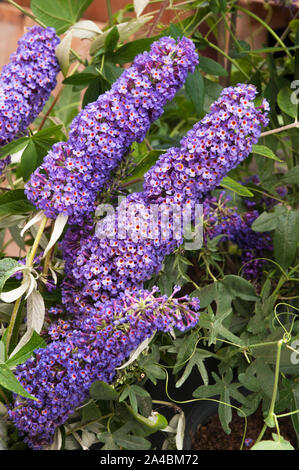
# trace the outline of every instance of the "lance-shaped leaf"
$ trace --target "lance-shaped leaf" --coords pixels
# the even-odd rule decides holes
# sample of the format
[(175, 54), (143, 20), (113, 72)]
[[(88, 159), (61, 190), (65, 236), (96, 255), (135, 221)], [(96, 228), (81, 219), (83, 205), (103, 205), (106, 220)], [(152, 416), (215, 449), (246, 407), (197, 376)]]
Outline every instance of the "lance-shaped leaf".
[(288, 269), (291, 264), (294, 260), (296, 255), (297, 247), (299, 239), (299, 214), (297, 210), (289, 210), (284, 214), (280, 215), (277, 226), (275, 230), (273, 239), (274, 251), (274, 255), (276, 260), (280, 265), (284, 269)]
[(68, 32), (61, 41), (58, 45), (55, 50), (56, 56), (58, 60), (61, 70), (65, 78), (69, 69), (70, 63), (70, 53), (72, 40), (73, 32), (74, 31), (70, 30)]
[(176, 439), (176, 446), (177, 450), (183, 450), (183, 444), (184, 440), (185, 428), (186, 423), (184, 411), (180, 412), (177, 426)]
[(2, 292), (0, 297), (4, 302), (9, 303), (14, 302), (18, 299), (26, 292), (30, 289), (32, 285), (31, 278), (31, 274), (24, 272), (23, 279), (23, 280), (20, 286), (15, 289), (11, 290), (7, 292)]
[[(145, 16), (126, 22), (118, 24), (117, 27), (119, 33), (119, 37), (121, 41), (128, 39), (131, 35), (138, 31), (142, 26), (153, 18), (152, 16)], [(102, 34), (97, 37), (93, 42), (90, 49), (90, 54), (93, 55), (101, 48), (104, 46), (106, 38), (109, 34), (113, 28), (110, 28)]]
[(282, 160), (277, 157), (271, 149), (263, 145), (252, 144), (252, 152), (265, 157), (268, 158), (281, 162)]
[(223, 429), (229, 435), (231, 431), (229, 427), (232, 417), (232, 412), (231, 397), (238, 403), (242, 404), (246, 402), (246, 398), (238, 390), (242, 385), (238, 383), (232, 383), (233, 374), (231, 368), (222, 378), (218, 377), (216, 373), (212, 372), (212, 375), (215, 381), (215, 384), (209, 385), (203, 385), (194, 390), (193, 395), (196, 398), (211, 398), (218, 401), (218, 413)]
[(182, 375), (175, 385), (177, 389), (183, 385), (183, 384), (188, 378), (194, 366), (195, 368), (196, 365), (205, 385), (208, 385), (208, 375), (204, 362), (206, 358), (211, 357), (211, 353), (202, 349), (197, 348), (195, 353), (192, 356), (187, 363), (187, 365)]
[(134, 9), (136, 13), (136, 16), (139, 17), (142, 13), (143, 11), (149, 3), (149, 0), (133, 0)]
[(0, 261), (0, 292), (1, 292), (5, 284), (5, 283), (9, 278), (12, 275), (21, 267), (20, 263), (13, 259), (8, 257), (1, 260)]
[(36, 349), (43, 348), (47, 345), (46, 344), (42, 337), (33, 330), (30, 340), (22, 347), (15, 353), (11, 354), (9, 359), (6, 361), (6, 365), (10, 368), (15, 367), (16, 365), (24, 363), (27, 359), (31, 357)]
[(12, 353), (11, 358), (18, 352), (26, 345), (27, 345), (32, 338), (34, 332), (40, 333), (44, 322), (45, 312), (45, 306), (43, 298), (41, 294), (34, 288), (29, 295), (27, 301), (27, 328), (26, 332), (22, 337), (18, 344)]
[(226, 176), (226, 178), (225, 176), (220, 184), (220, 186), (232, 191), (242, 196), (249, 197), (253, 197), (253, 193), (245, 186), (239, 183), (230, 177)]
[(71, 29), (73, 37), (77, 37), (81, 39), (93, 39), (103, 32), (100, 29), (97, 24), (92, 21), (88, 20), (81, 20), (71, 27)]
[(17, 394), (29, 399), (36, 400), (36, 398), (31, 395), (25, 390), (9, 368), (6, 364), (0, 364), (0, 385), (1, 385), (8, 390), (9, 390)]
[(54, 225), (50, 240), (44, 252), (43, 257), (44, 258), (51, 249), (53, 247), (60, 237), (66, 225), (69, 217), (63, 214), (59, 214), (56, 219)]
[(128, 360), (121, 366), (116, 368), (116, 370), (120, 370), (125, 368), (137, 359), (144, 350), (147, 349), (151, 341), (155, 335), (155, 333), (150, 337), (146, 338), (131, 354)]
[(44, 215), (44, 214), (42, 211), (38, 213), (31, 219), (29, 221), (23, 228), (20, 233), (20, 234), (23, 238), (25, 232), (32, 226), (37, 223), (41, 221), (43, 219)]

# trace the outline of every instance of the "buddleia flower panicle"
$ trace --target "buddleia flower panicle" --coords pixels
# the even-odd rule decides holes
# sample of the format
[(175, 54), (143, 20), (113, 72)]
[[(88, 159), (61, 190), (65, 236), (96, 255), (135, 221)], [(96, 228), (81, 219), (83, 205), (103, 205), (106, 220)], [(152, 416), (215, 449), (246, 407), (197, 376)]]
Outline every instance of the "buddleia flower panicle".
[[(227, 173), (247, 157), (251, 151), (252, 145), (258, 141), (262, 126), (268, 125), (267, 116), (268, 104), (264, 100), (261, 106), (255, 107), (253, 101), (257, 93), (253, 85), (241, 85), (224, 89), (220, 97), (211, 107), (211, 112), (193, 127), (181, 141), (181, 147), (169, 149), (145, 175), (143, 192), (130, 194), (126, 199), (128, 209), (123, 222), (121, 218), (121, 207), (116, 208), (116, 215), (108, 215), (97, 227), (96, 233), (92, 232), (78, 242), (77, 248), (66, 263), (66, 277), (62, 288), (63, 302), (68, 303), (77, 298), (76, 292), (80, 292), (79, 300), (91, 298), (93, 302), (102, 301), (126, 291), (142, 288), (143, 283), (161, 270), (164, 258), (184, 242), (182, 226), (177, 238), (177, 216), (183, 221), (185, 212), (192, 211), (196, 203), (202, 202), (211, 190), (215, 188)], [(160, 214), (158, 232), (152, 232), (152, 208), (167, 207), (171, 208), (175, 205), (182, 209), (180, 213), (170, 216), (167, 226), (163, 225)], [(121, 230), (125, 230), (125, 236), (121, 235)], [(67, 247), (68, 237), (67, 233), (65, 241)]]
[(36, 401), (16, 397), (12, 408), (8, 410), (9, 417), (21, 433), (25, 434), (24, 440), (32, 448), (38, 450), (51, 443), (57, 426), (61, 426), (88, 397), (89, 388), (94, 381), (102, 380), (110, 384), (114, 380), (117, 368), (146, 338), (150, 338), (157, 331), (168, 332), (175, 328), (184, 331), (195, 326), (199, 319), (199, 301), (195, 298), (191, 300), (186, 296), (181, 298), (155, 297), (157, 290), (155, 287), (152, 292), (142, 291), (134, 296), (124, 296), (114, 301), (106, 301), (82, 320), (71, 324), (59, 322), (53, 324), (49, 331), (53, 341), (43, 349), (36, 350), (35, 355), (16, 368), (16, 376), (27, 391), (35, 397)]
[[(41, 112), (52, 91), (56, 85), (56, 77), (60, 69), (55, 53), (55, 48), (59, 44), (60, 40), (57, 36), (54, 28), (43, 28), (39, 26), (33, 26), (26, 32), (18, 42), (18, 47), (15, 53), (11, 55), (9, 63), (3, 67), (0, 76), (0, 146), (5, 145), (20, 136), (26, 134), (27, 128)], [(8, 157), (4, 162), (9, 163), (10, 159)], [(3, 160), (0, 165), (3, 167)]]
[(35, 171), (25, 189), (26, 196), (39, 209), (43, 210), (48, 217), (54, 218), (60, 213), (70, 216), (69, 223), (83, 224), (86, 216), (94, 211), (96, 198), (107, 182), (112, 171), (116, 169), (134, 141), (141, 142), (152, 124), (162, 113), (167, 102), (171, 100), (184, 83), (188, 73), (194, 71), (198, 58), (192, 41), (184, 37), (177, 41), (168, 37), (164, 37), (152, 44), (150, 51), (137, 55), (131, 66), (123, 72), (119, 79), (112, 85), (111, 89), (102, 95), (94, 102), (88, 104), (71, 123), (69, 141), (55, 144), (44, 160), (43, 164)]
[(163, 203), (178, 203), (182, 204), (189, 200), (201, 201), (206, 193), (217, 187), (225, 175), (247, 158), (252, 149), (252, 145), (257, 143), (263, 126), (268, 124), (267, 112), (269, 108), (268, 102), (264, 99), (261, 106), (256, 107), (253, 100), (256, 96), (256, 88), (251, 85), (239, 84), (238, 86), (225, 88), (217, 101), (213, 103), (209, 113), (190, 130), (180, 143), (180, 148), (172, 148), (160, 157), (157, 163), (145, 174), (144, 193), (148, 200)]

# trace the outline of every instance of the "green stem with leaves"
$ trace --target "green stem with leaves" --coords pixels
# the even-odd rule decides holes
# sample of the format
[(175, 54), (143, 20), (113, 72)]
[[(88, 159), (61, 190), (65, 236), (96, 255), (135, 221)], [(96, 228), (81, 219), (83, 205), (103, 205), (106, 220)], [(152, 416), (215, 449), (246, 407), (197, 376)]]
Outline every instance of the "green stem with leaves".
[(108, 10), (109, 25), (110, 27), (113, 26), (113, 17), (111, 4), (111, 0), (106, 0), (107, 12)]
[(41, 26), (45, 28), (46, 28), (46, 25), (39, 20), (32, 14), (27, 10), (22, 7), (18, 4), (12, 0), (8, 0), (6, 1), (15, 7), (20, 11), (26, 16), (30, 18), (35, 22)]
[(288, 49), (284, 43), (281, 39), (269, 25), (259, 17), (256, 15), (251, 11), (237, 4), (236, 3), (236, 8), (254, 19), (262, 25), (263, 25), (266, 30), (272, 35), (277, 42), (283, 49), (290, 59), (292, 60), (293, 58)]
[[(274, 382), (271, 402), (269, 410), (268, 415), (265, 421), (268, 420), (268, 423), (275, 422), (275, 414), (274, 412), (277, 395), (278, 387), (279, 374), (280, 364), (281, 353), (282, 345), (284, 344), (284, 340), (279, 340), (277, 343), (277, 349), (276, 362), (275, 369)], [(256, 441), (257, 444), (262, 438), (266, 430), (269, 425), (266, 421)]]
[(11, 316), (9, 324), (7, 329), (6, 344), (6, 353), (7, 359), (10, 351), (10, 347), (14, 329), (17, 322), (17, 317), (18, 319), (20, 309), (21, 301), (21, 296), (20, 298), (16, 300)]

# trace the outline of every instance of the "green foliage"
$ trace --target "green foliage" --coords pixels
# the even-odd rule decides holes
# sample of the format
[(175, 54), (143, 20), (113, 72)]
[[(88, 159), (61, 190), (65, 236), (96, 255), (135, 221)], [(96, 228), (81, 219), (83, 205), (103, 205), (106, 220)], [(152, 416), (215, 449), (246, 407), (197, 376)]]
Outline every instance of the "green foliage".
[(70, 1), (60, 0), (31, 0), (30, 6), (35, 17), (45, 25), (56, 28), (57, 34), (62, 34), (70, 27), (76, 23), (93, 0), (74, 0)]

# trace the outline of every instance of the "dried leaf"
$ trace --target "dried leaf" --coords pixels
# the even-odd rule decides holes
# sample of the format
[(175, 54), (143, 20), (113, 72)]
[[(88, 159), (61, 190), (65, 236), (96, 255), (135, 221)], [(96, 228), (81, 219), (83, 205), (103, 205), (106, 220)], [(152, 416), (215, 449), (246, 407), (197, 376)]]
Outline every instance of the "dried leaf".
[(143, 11), (149, 3), (149, 0), (135, 0), (133, 1), (134, 7), (134, 9), (137, 17), (139, 17), (142, 13)]
[(92, 39), (103, 33), (102, 32), (100, 28), (99, 28), (97, 24), (92, 21), (88, 20), (83, 20), (78, 22), (71, 28), (71, 29), (73, 36), (82, 39)]
[(43, 259), (46, 255), (55, 244), (57, 242), (61, 235), (68, 220), (68, 216), (67, 216), (63, 214), (59, 214), (55, 221), (53, 230), (51, 236), (50, 240), (44, 252)]
[(69, 30), (67, 34), (64, 37), (56, 48), (55, 51), (61, 70), (64, 76), (66, 76), (69, 69), (70, 63), (70, 53), (72, 38), (72, 30)]

